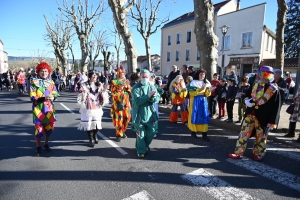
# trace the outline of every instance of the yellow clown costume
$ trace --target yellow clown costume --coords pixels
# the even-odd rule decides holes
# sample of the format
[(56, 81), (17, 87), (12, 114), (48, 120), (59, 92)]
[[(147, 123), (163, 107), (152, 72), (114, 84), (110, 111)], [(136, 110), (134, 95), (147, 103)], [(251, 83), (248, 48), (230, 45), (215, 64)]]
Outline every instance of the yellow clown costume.
[(172, 105), (172, 110), (169, 117), (169, 121), (173, 123), (177, 123), (178, 121), (178, 107), (179, 105), (180, 109), (182, 123), (186, 124), (188, 119), (188, 113), (184, 108), (185, 97), (187, 96), (187, 90), (184, 83), (183, 79), (181, 75), (177, 75), (175, 79), (171, 82), (170, 86), (170, 90), (172, 101), (171, 99)]
[(129, 123), (131, 119), (131, 109), (130, 98), (131, 88), (129, 84), (125, 84), (126, 81), (130, 82), (124, 78), (119, 78), (125, 73), (125, 69), (121, 66), (117, 68), (118, 77), (120, 77), (111, 81), (111, 86), (112, 104), (110, 112), (110, 114), (112, 118), (113, 124), (116, 129), (116, 133), (117, 141), (121, 141), (121, 138), (125, 138), (127, 137), (125, 133), (127, 129)]

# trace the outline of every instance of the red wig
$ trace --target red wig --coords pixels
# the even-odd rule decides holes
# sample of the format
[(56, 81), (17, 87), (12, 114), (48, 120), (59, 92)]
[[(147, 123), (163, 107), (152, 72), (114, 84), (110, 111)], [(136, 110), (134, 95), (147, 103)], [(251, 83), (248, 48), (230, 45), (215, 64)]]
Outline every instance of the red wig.
[(36, 67), (36, 73), (38, 74), (41, 69), (47, 69), (49, 74), (51, 73), (51, 69), (49, 65), (45, 62), (40, 62)]

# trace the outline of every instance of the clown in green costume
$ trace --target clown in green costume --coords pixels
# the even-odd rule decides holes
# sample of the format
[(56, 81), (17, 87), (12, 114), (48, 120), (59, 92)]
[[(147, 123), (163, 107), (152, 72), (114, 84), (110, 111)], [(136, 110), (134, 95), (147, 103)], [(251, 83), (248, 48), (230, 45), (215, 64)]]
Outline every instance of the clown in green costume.
[(153, 103), (158, 103), (160, 99), (160, 96), (156, 89), (153, 85), (149, 83), (150, 73), (148, 70), (144, 69), (141, 72), (141, 79), (132, 89), (132, 129), (137, 133), (136, 142), (136, 147), (137, 153), (139, 158), (143, 158), (146, 152), (150, 150), (149, 146), (152, 141), (155, 134), (155, 127), (157, 122), (158, 124), (158, 119), (157, 114), (153, 105)]

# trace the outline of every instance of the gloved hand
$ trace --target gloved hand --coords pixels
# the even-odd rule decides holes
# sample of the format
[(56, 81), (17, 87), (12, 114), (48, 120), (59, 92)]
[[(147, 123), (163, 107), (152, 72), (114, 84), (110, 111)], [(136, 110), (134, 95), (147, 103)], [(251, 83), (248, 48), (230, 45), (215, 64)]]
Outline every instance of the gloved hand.
[(250, 103), (251, 99), (245, 99), (244, 101), (247, 107), (252, 107), (252, 103), (251, 102)]
[(153, 90), (148, 93), (148, 97), (151, 98), (156, 92), (156, 90)]

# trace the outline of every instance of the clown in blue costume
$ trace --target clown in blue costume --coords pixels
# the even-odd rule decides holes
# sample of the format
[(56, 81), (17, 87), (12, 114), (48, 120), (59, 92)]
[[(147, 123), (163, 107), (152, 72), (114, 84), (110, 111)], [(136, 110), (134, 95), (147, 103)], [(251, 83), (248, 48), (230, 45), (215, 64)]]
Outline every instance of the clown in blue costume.
[(198, 132), (202, 132), (202, 139), (206, 141), (210, 141), (209, 137), (207, 135), (208, 129), (208, 125), (210, 122), (210, 114), (209, 114), (207, 98), (211, 94), (211, 90), (215, 90), (215, 87), (211, 87), (211, 85), (209, 81), (205, 78), (206, 71), (202, 69), (197, 72), (197, 74), (198, 80), (194, 80), (189, 84), (188, 89), (190, 97), (190, 101), (188, 109), (189, 116), (188, 117), (188, 128), (192, 131), (191, 136), (196, 139), (198, 138), (196, 134)]

